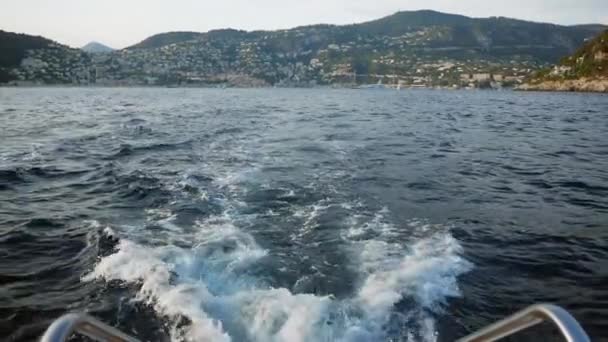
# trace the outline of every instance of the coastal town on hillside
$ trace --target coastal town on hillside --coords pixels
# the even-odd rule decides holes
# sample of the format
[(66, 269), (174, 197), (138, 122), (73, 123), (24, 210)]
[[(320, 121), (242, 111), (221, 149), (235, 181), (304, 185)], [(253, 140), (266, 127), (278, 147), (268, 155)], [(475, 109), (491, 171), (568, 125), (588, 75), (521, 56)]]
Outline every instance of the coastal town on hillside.
[[(315, 86), (397, 88), (479, 88), (496, 89), (518, 86), (537, 72), (548, 69), (561, 58), (601, 31), (603, 27), (588, 26), (570, 27), (526, 22), (505, 18), (478, 19), (427, 11), (403, 12), (371, 22), (347, 26), (319, 25), (274, 31), (260, 31), (218, 30), (205, 33), (187, 32), (171, 32), (153, 36), (136, 45), (121, 50), (94, 52), (71, 48), (52, 41), (42, 48), (24, 50), (19, 62), (0, 69), (0, 83), (16, 86), (66, 84), (84, 86), (195, 86), (218, 87), (311, 87)], [(567, 74), (563, 66), (556, 66), (553, 72)]]
[[(242, 43), (238, 48), (236, 61), (223, 61), (221, 52), (214, 48), (197, 44), (181, 45), (169, 45), (156, 49), (122, 50), (110, 53), (91, 54), (75, 49), (64, 49), (57, 46), (49, 49), (30, 51), (19, 67), (12, 71), (16, 78), (13, 85), (61, 84), (115, 86), (120, 85), (162, 85), (169, 84), (200, 85), (229, 84), (235, 86), (253, 87), (270, 85), (272, 80), (276, 79), (275, 85), (282, 86), (353, 85), (365, 83), (381, 84), (391, 87), (430, 87), (465, 88), (510, 86), (521, 83), (530, 72), (546, 65), (524, 60), (510, 60), (499, 63), (484, 59), (463, 61), (443, 58), (431, 59), (424, 56), (387, 54), (375, 56), (372, 60), (373, 64), (403, 71), (398, 73), (358, 73), (351, 62), (333, 63), (328, 56), (332, 53), (348, 53), (353, 47), (348, 44), (339, 45), (331, 44), (325, 49), (319, 50), (315, 56), (309, 56), (312, 52), (306, 51), (292, 55), (262, 53), (257, 43)], [(308, 63), (300, 61), (309, 57)]]
[[(380, 84), (390, 87), (497, 88), (519, 84), (531, 72), (547, 65), (524, 56), (517, 56), (508, 59), (484, 58), (476, 54), (466, 57), (467, 49), (453, 47), (448, 52), (464, 52), (460, 58), (448, 58), (442, 55), (446, 48), (434, 48), (427, 45), (435, 39), (440, 39), (441, 31), (426, 28), (395, 37), (358, 37), (352, 41), (339, 44), (331, 43), (316, 50), (297, 48), (292, 51), (283, 51), (269, 47), (282, 35), (301, 36), (308, 33), (295, 30), (287, 32), (274, 32), (256, 39), (235, 40), (229, 39), (206, 41), (196, 40), (149, 49), (125, 49), (107, 53), (90, 54), (78, 49), (72, 49), (57, 45), (48, 48), (29, 51), (19, 66), (10, 71), (15, 77), (12, 85), (63, 84), (112, 86), (149, 85), (205, 85), (210, 86), (222, 84), (239, 87), (274, 86), (353, 86), (363, 84)], [(352, 55), (365, 57), (352, 60)]]

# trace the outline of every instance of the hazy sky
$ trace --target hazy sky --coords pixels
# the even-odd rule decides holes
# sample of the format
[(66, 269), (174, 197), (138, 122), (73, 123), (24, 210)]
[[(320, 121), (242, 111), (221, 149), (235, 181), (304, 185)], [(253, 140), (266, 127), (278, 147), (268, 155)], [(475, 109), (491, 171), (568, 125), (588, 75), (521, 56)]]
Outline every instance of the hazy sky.
[(179, 30), (206, 31), (219, 28), (258, 29), (288, 28), (300, 25), (323, 23), (343, 24), (359, 22), (378, 18), (402, 10), (429, 9), (478, 17), (503, 16), (563, 24), (596, 23), (608, 24), (608, 0), (212, 0), (0, 0), (0, 29), (41, 35), (75, 47), (81, 46), (90, 41), (98, 41), (116, 48), (126, 47), (156, 33)]

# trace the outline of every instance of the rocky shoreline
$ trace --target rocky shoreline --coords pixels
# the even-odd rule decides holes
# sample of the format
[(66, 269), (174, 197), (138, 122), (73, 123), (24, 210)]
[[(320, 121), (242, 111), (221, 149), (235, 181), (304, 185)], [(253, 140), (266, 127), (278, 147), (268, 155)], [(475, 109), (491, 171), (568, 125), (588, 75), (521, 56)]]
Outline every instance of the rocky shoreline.
[(575, 92), (591, 92), (608, 93), (608, 78), (594, 78), (596, 79), (580, 78), (582, 79), (547, 80), (536, 83), (526, 83), (516, 88), (516, 90), (527, 91), (552, 91)]

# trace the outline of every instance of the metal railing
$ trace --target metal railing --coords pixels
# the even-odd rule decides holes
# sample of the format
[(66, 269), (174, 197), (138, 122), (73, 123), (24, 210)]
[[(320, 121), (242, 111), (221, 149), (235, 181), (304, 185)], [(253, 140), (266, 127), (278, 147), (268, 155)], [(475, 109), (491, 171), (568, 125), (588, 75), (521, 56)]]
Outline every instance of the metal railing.
[(85, 314), (70, 313), (59, 318), (51, 324), (42, 337), (40, 342), (62, 342), (67, 341), (70, 336), (74, 334), (79, 334), (84, 335), (96, 341), (105, 342), (139, 342), (138, 340), (96, 319)]
[[(558, 306), (547, 304), (539, 304), (530, 307), (461, 339), (456, 342), (492, 342), (511, 335), (546, 321), (554, 323), (568, 342), (590, 342), (589, 338), (577, 321), (566, 311)], [(139, 342), (138, 340), (100, 321), (85, 314), (72, 313), (64, 315), (51, 324), (39, 342), (65, 342), (72, 334), (79, 334), (84, 335), (96, 341), (105, 342)]]
[(472, 334), (458, 340), (456, 342), (489, 342), (498, 340), (516, 333), (546, 321), (552, 322), (559, 330), (567, 342), (590, 342), (589, 338), (578, 322), (565, 310), (560, 307), (549, 304), (538, 304), (527, 308), (515, 314), (482, 329)]

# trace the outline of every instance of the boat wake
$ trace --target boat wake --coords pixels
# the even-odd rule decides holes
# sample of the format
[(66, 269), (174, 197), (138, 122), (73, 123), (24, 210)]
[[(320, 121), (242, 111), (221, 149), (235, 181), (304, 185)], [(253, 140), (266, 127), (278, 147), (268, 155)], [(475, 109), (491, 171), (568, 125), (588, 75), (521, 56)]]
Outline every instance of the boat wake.
[[(273, 286), (272, 282), (253, 271), (266, 263), (266, 259), (275, 257), (270, 251), (259, 246), (253, 236), (236, 227), (234, 220), (228, 213), (201, 221), (182, 239), (191, 241), (191, 247), (176, 242), (150, 247), (127, 238), (121, 238), (112, 254), (101, 259), (92, 272), (84, 277), (84, 281), (102, 280), (109, 281), (116, 280), (138, 285), (136, 300), (153, 307), (159, 316), (171, 323), (170, 335), (173, 341), (361, 341), (393, 339), (408, 341), (435, 341), (437, 336), (433, 318), (441, 313), (447, 298), (459, 296), (457, 276), (469, 270), (472, 265), (461, 257), (461, 247), (445, 228), (414, 221), (410, 223), (410, 234), (417, 236), (409, 246), (398, 242), (399, 229), (386, 222), (384, 209), (367, 222), (359, 223), (363, 217), (356, 217), (349, 222), (354, 225), (344, 234), (341, 246), (352, 264), (341, 266), (355, 271), (357, 282), (351, 295), (339, 298), (331, 294), (298, 293), (292, 289)], [(118, 235), (113, 229), (105, 229), (105, 234)]]

